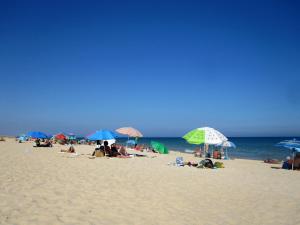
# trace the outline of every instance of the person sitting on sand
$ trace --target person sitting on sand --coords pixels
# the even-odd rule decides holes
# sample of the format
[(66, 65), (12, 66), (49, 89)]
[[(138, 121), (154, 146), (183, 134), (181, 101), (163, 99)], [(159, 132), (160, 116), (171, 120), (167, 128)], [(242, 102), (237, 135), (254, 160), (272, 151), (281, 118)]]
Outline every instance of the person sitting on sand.
[(197, 157), (202, 157), (201, 147), (200, 149), (200, 147), (196, 147), (194, 151), (194, 156)]
[(71, 145), (67, 150), (61, 149), (61, 152), (71, 153), (75, 153), (75, 149), (73, 145)]
[(104, 141), (104, 147), (105, 155), (111, 157), (112, 156), (110, 147), (109, 146), (107, 141)]
[(292, 169), (293, 160), (288, 156), (286, 159), (287, 160), (283, 162), (282, 169), (288, 169), (288, 170)]
[(96, 143), (96, 149), (100, 149), (101, 144), (101, 140), (97, 140)]
[(129, 155), (126, 150), (124, 146), (121, 146), (120, 150), (119, 148), (119, 154), (122, 156), (129, 156)]
[(40, 139), (38, 137), (35, 141), (35, 146), (33, 147), (40, 147), (41, 143), (40, 145)]
[(297, 169), (295, 170), (300, 169), (300, 153), (296, 153), (295, 157), (294, 158), (294, 169)]
[(120, 154), (117, 149), (116, 144), (112, 144), (111, 147), (111, 156), (113, 157), (117, 157), (119, 154), (120, 156)]
[(51, 142), (47, 139), (44, 144), (41, 144), (40, 147), (53, 147)]

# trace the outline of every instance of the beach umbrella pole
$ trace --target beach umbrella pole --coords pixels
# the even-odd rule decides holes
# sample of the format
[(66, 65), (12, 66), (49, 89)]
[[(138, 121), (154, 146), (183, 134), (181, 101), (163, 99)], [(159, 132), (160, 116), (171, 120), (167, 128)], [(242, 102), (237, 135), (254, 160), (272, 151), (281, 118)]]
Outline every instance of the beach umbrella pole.
[(128, 139), (126, 143), (126, 150), (128, 147), (129, 136), (128, 134)]
[(292, 158), (293, 156), (292, 160), (293, 158), (292, 165), (292, 171), (294, 167), (294, 150), (291, 151), (293, 151)]

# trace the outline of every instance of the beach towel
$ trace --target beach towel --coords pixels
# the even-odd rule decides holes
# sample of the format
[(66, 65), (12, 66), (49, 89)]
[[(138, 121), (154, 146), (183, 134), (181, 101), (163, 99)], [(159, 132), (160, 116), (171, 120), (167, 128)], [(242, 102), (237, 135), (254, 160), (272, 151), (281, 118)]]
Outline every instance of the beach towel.
[(184, 166), (184, 164), (183, 157), (177, 157), (176, 160), (176, 165), (179, 166)]

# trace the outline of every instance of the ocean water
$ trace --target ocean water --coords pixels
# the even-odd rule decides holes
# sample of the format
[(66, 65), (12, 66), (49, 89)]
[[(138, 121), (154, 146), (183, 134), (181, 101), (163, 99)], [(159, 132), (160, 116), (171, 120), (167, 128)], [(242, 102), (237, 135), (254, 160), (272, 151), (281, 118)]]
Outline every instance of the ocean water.
[[(230, 158), (239, 158), (248, 159), (263, 160), (269, 158), (283, 160), (288, 156), (291, 155), (291, 150), (281, 147), (277, 147), (274, 145), (283, 140), (288, 140), (296, 137), (233, 137), (228, 139), (237, 145), (237, 149), (228, 149), (228, 154)], [(139, 139), (138, 144), (144, 144), (150, 146), (150, 141), (157, 141), (163, 143), (167, 147), (172, 150), (183, 152), (186, 150), (194, 150), (197, 145), (192, 145), (187, 143), (184, 139), (180, 138), (160, 138), (155, 137), (151, 138), (143, 138)], [(127, 139), (125, 138), (119, 138), (117, 141), (124, 144)]]

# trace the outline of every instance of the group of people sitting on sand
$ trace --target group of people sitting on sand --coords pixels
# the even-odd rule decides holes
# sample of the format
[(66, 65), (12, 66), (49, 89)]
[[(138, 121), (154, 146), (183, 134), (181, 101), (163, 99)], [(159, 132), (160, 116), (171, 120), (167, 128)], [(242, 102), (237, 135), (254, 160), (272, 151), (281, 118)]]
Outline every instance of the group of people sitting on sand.
[(103, 156), (112, 157), (125, 158), (129, 158), (130, 156), (127, 152), (124, 146), (119, 146), (114, 143), (110, 146), (109, 145), (107, 141), (104, 141), (102, 146), (101, 144), (101, 141), (97, 141), (97, 146), (94, 151), (92, 155), (92, 156), (99, 157), (105, 157)]

